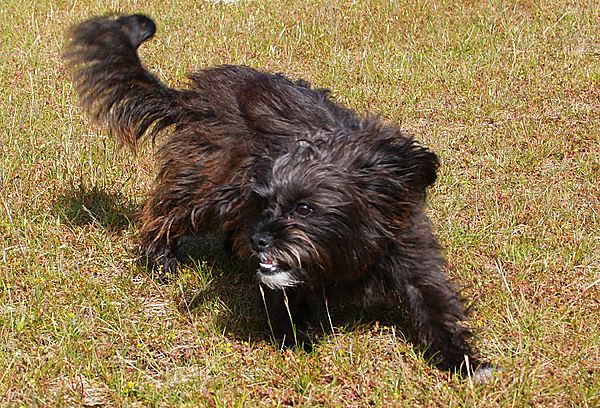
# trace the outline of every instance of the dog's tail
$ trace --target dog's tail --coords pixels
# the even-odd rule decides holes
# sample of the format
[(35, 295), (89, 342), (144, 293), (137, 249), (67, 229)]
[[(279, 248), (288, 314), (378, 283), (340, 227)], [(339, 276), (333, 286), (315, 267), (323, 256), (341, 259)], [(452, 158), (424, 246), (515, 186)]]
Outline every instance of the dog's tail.
[(116, 17), (98, 17), (82, 22), (71, 30), (71, 40), (64, 55), (72, 69), (75, 87), (79, 95), (81, 105), (96, 120), (107, 124), (111, 132), (117, 139), (135, 150), (138, 140), (147, 133), (154, 138), (159, 131), (182, 120), (186, 113), (181, 104), (182, 92), (168, 87), (143, 67), (137, 53), (138, 47), (155, 34), (156, 24), (149, 18), (140, 14)]

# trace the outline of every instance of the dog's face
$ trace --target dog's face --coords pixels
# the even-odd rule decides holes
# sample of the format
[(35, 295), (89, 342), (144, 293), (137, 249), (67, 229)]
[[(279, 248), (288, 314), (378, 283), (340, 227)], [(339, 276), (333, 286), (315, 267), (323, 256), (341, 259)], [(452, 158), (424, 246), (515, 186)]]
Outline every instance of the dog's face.
[(353, 196), (354, 187), (349, 174), (344, 172), (343, 166), (336, 166), (323, 159), (316, 146), (303, 141), (295, 151), (279, 157), (274, 163), (270, 177), (255, 186), (254, 191), (259, 202), (260, 211), (253, 227), (250, 240), (253, 252), (260, 259), (259, 280), (271, 288), (295, 286), (300, 283), (324, 278), (339, 279), (341, 271), (352, 270), (360, 255), (356, 253), (355, 247), (361, 247), (359, 240), (364, 214), (359, 202)]
[[(254, 197), (257, 202), (257, 216), (251, 221), (249, 241), (253, 254), (261, 260), (257, 276), (262, 283), (272, 288), (285, 288), (308, 282), (353, 280), (365, 273), (375, 260), (385, 252), (388, 241), (406, 220), (406, 210), (416, 202), (422, 202), (422, 195), (411, 189), (409, 181), (418, 168), (405, 157), (390, 158), (392, 154), (380, 154), (380, 158), (373, 158), (380, 146), (370, 150), (346, 137), (335, 143), (299, 141), (295, 150), (276, 159), (269, 175), (256, 180), (253, 187)], [(401, 174), (393, 162), (397, 163), (405, 174)]]

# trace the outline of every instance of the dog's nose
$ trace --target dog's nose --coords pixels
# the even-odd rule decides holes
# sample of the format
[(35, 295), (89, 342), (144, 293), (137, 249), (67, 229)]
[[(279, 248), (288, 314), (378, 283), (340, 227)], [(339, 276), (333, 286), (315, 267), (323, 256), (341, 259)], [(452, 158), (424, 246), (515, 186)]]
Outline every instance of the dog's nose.
[(273, 242), (273, 238), (271, 235), (264, 233), (257, 233), (252, 236), (252, 243), (254, 247), (255, 250), (259, 252), (265, 251), (267, 249), (271, 246)]

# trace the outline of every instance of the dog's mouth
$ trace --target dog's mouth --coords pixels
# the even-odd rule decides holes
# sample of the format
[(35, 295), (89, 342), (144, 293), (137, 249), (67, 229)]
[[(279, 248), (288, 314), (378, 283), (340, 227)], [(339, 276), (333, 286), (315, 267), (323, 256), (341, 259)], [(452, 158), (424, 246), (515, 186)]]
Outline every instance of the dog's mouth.
[(287, 265), (265, 255), (260, 255), (260, 264), (259, 262), (261, 272), (267, 274), (273, 274), (279, 272), (289, 271), (291, 268)]
[(301, 279), (301, 271), (286, 264), (278, 261), (266, 255), (261, 254), (259, 257), (260, 259), (259, 268), (256, 274), (258, 280), (263, 284), (272, 289), (282, 289), (288, 287), (292, 287), (302, 283), (304, 279)]

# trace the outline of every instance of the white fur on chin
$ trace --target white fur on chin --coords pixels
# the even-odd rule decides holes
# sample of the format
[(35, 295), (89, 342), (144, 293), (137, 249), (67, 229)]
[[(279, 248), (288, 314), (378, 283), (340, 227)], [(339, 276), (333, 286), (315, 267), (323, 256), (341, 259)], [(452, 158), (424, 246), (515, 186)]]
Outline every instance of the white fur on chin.
[(282, 289), (288, 287), (293, 287), (303, 282), (297, 279), (291, 271), (281, 271), (273, 273), (265, 274), (259, 270), (257, 273), (258, 280), (265, 285), (271, 289)]

